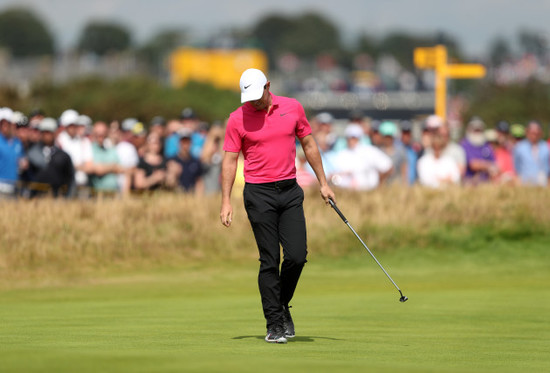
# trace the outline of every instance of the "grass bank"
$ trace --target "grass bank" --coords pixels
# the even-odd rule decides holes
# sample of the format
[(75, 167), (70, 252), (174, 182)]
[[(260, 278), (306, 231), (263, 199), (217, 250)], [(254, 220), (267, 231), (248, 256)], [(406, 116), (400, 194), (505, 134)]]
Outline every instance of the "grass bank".
[[(50, 200), (20, 201), (0, 201), (0, 283), (5, 285), (19, 282), (59, 278), (73, 279), (110, 272), (200, 265), (211, 262), (248, 262), (258, 257), (241, 199), (234, 198), (235, 219), (231, 228), (224, 228), (219, 222), (219, 198), (193, 198), (181, 195), (161, 194), (153, 196), (123, 200), (72, 201)], [(550, 234), (550, 194), (548, 189), (479, 187), (437, 191), (420, 188), (388, 188), (369, 193), (338, 193), (338, 204), (353, 226), (377, 254), (412, 260), (420, 256), (440, 261), (457, 261), (465, 257), (490, 263), (510, 256), (531, 258), (534, 263), (546, 255)], [(305, 205), (308, 230), (310, 258), (336, 258), (363, 254), (355, 238), (334, 212), (323, 204), (315, 190), (307, 192)], [(523, 253), (515, 249), (523, 246), (530, 247)]]

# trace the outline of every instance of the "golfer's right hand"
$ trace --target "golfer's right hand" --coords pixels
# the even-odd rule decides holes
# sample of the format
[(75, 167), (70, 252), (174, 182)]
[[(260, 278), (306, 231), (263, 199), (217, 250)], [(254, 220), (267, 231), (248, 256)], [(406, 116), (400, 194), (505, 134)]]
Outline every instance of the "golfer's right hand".
[(224, 226), (228, 227), (231, 225), (233, 212), (232, 207), (230, 203), (226, 204), (222, 204), (220, 215), (221, 222)]

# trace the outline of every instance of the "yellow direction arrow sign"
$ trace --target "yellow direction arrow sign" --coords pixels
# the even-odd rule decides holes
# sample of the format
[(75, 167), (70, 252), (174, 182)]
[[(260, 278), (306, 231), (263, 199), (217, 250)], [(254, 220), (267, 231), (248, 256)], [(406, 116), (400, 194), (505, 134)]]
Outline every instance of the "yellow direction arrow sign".
[(482, 78), (486, 75), (486, 70), (484, 66), (480, 64), (448, 64), (446, 67), (446, 75), (448, 78), (459, 79), (471, 79)]
[(421, 69), (436, 68), (437, 64), (436, 53), (436, 49), (428, 47), (424, 47), (420, 48), (414, 48), (414, 65)]

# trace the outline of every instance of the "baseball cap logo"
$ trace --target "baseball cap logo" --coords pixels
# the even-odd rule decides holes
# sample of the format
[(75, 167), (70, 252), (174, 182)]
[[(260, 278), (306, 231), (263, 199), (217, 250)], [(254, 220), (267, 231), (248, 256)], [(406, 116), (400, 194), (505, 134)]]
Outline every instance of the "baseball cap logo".
[(248, 89), (252, 84), (248, 84), (250, 85), (244, 86), (244, 89)]

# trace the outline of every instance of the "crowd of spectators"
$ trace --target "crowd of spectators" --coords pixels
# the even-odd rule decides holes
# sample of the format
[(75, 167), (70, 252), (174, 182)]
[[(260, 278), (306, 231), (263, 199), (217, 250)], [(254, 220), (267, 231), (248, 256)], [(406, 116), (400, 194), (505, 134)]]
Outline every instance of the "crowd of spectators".
[(62, 196), (69, 198), (90, 198), (96, 196), (121, 196), (165, 190), (196, 194), (211, 194), (220, 191), (221, 151), (224, 131), (220, 123), (214, 123), (209, 126), (198, 119), (192, 109), (184, 109), (179, 118), (167, 120), (159, 116), (152, 119), (148, 126), (134, 118), (110, 122), (96, 121), (71, 109), (64, 111), (57, 119), (46, 117), (39, 109), (27, 116), (7, 108), (0, 108), (0, 196), (6, 198), (32, 198), (45, 195)]
[[(448, 125), (438, 116), (430, 115), (417, 126), (417, 134), (413, 135), (415, 126), (410, 121), (378, 121), (365, 119), (358, 113), (352, 114), (341, 136), (335, 134), (334, 118), (328, 113), (320, 113), (311, 121), (321, 150), (326, 172), (334, 185), (355, 190), (370, 190), (386, 184), (412, 185), (416, 183), (427, 187), (440, 188), (449, 185), (477, 185), (483, 183), (547, 186), (550, 176), (550, 142), (543, 141), (543, 129), (539, 122), (531, 121), (525, 126), (521, 124), (510, 124), (505, 121), (498, 122), (494, 128), (488, 128), (481, 118), (473, 117), (466, 125), (464, 137), (458, 141), (452, 140)], [(312, 181), (307, 177), (301, 184), (306, 185)], [(299, 163), (305, 171), (311, 172), (305, 164)]]
[[(32, 198), (49, 195), (71, 198), (90, 198), (96, 196), (122, 196), (165, 190), (201, 195), (217, 194), (220, 190), (220, 176), (223, 151), (224, 127), (222, 123), (205, 123), (199, 119), (191, 108), (183, 109), (180, 117), (167, 120), (159, 116), (145, 124), (133, 118), (110, 122), (96, 121), (71, 109), (65, 111), (57, 118), (47, 117), (38, 109), (26, 116), (7, 108), (0, 108), (0, 198)], [(489, 130), (481, 118), (472, 118), (466, 125), (464, 137), (458, 142), (451, 139), (449, 128), (441, 118), (432, 115), (419, 122), (376, 121), (365, 117), (359, 112), (353, 112), (345, 123), (337, 122), (329, 112), (323, 112), (310, 119), (312, 129), (319, 146), (328, 178), (334, 186), (354, 190), (370, 190), (383, 185), (394, 184), (406, 186), (417, 184), (438, 189), (447, 185), (476, 185), (482, 183), (547, 186), (550, 175), (550, 161), (549, 142), (544, 141), (542, 127), (537, 121), (531, 121), (525, 126), (502, 121)], [(316, 179), (298, 145), (296, 161), (298, 183), (304, 187), (316, 185)], [(235, 186), (244, 185), (241, 160)]]

